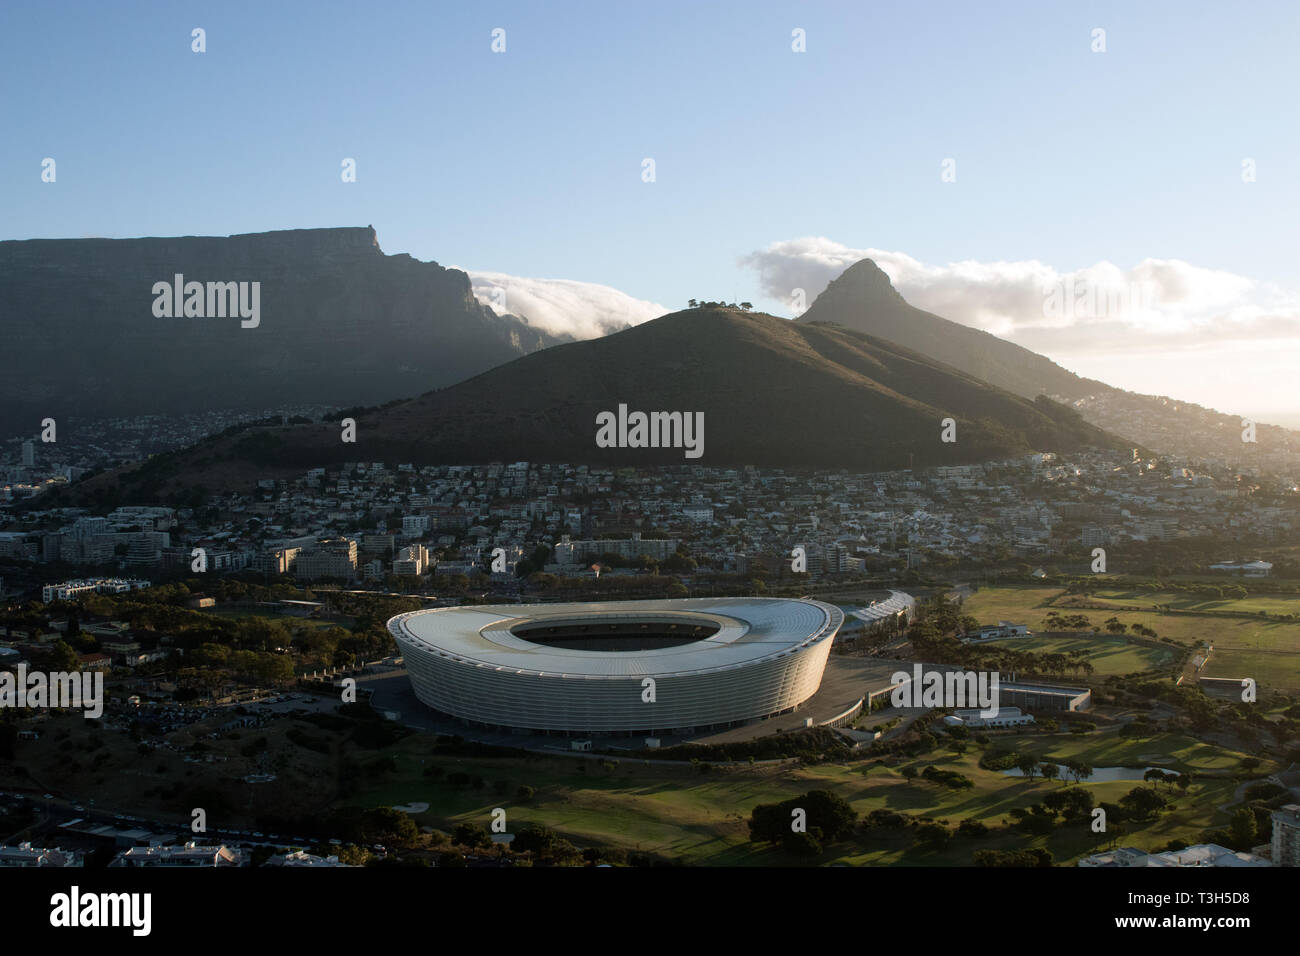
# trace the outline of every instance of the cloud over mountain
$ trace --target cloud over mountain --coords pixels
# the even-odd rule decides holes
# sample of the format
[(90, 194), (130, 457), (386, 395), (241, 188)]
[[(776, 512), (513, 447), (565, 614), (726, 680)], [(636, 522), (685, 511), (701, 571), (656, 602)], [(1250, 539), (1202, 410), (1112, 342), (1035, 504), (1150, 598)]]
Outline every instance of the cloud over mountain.
[(660, 304), (635, 298), (610, 286), (573, 280), (520, 277), (503, 273), (465, 270), (470, 277), (473, 293), (478, 300), (500, 314), (512, 314), (524, 319), (532, 326), (556, 336), (568, 335), (576, 339), (590, 339), (624, 327), (637, 325), (667, 313), (668, 309)]
[(1106, 261), (1068, 272), (1037, 260), (979, 262), (969, 260), (934, 266), (897, 251), (849, 247), (824, 236), (779, 241), (740, 258), (740, 265), (756, 271), (763, 292), (793, 311), (794, 289), (804, 289), (804, 306), (810, 305), (829, 283), (855, 262), (872, 258), (910, 305), (983, 330), (1050, 357), (1078, 373), (1138, 391), (1177, 395), (1218, 407), (1243, 407), (1247, 411), (1291, 407), (1287, 369), (1300, 360), (1300, 294), (1236, 273), (1197, 266), (1178, 259), (1147, 258), (1128, 268)]
[(1049, 352), (1070, 352), (1100, 343), (1098, 335), (1124, 334), (1126, 348), (1189, 348), (1227, 335), (1240, 338), (1291, 338), (1300, 333), (1300, 298), (1245, 276), (1196, 266), (1181, 260), (1148, 258), (1127, 269), (1106, 261), (1072, 271), (1062, 271), (1037, 260), (979, 262), (967, 260), (940, 266), (926, 264), (899, 251), (849, 247), (822, 236), (781, 241), (741, 258), (741, 264), (756, 270), (765, 295), (789, 303), (795, 289), (803, 289), (808, 304), (849, 265), (866, 258), (873, 259), (909, 303), (955, 321)]

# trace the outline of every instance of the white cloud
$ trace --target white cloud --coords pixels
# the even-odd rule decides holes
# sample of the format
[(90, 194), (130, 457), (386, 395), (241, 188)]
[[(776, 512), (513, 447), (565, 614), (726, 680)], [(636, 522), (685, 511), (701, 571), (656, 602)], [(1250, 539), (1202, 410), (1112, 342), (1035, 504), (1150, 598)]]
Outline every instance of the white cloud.
[(1215, 407), (1242, 407), (1244, 399), (1275, 407), (1295, 407), (1288, 376), (1271, 374), (1300, 358), (1300, 297), (1243, 275), (1197, 266), (1181, 260), (1148, 258), (1127, 269), (1107, 261), (1068, 272), (1036, 260), (982, 262), (971, 260), (930, 266), (901, 252), (847, 246), (822, 236), (782, 241), (740, 258), (740, 264), (756, 270), (763, 293), (781, 302), (789, 302), (794, 288), (804, 288), (808, 304), (853, 263), (869, 257), (887, 274), (897, 291), (912, 305), (966, 325), (982, 329), (1043, 354), (1072, 370), (1136, 391), (1174, 395)]
[(502, 273), (465, 270), (470, 277), (473, 293), (478, 300), (500, 314), (510, 313), (525, 319), (529, 324), (552, 334), (573, 336), (578, 339), (594, 338), (628, 325), (637, 325), (671, 311), (656, 303), (637, 299), (609, 286), (572, 280), (518, 277)]
[(809, 303), (844, 269), (863, 258), (873, 259), (909, 303), (957, 322), (982, 329), (1052, 355), (1057, 351), (1111, 351), (1121, 334), (1128, 350), (1197, 348), (1230, 337), (1237, 339), (1289, 339), (1300, 335), (1300, 298), (1238, 274), (1195, 266), (1181, 260), (1145, 259), (1127, 270), (1107, 261), (1072, 271), (1062, 271), (1037, 260), (980, 262), (969, 260), (938, 266), (925, 264), (901, 252), (844, 246), (822, 236), (780, 242), (741, 258), (740, 263), (756, 270), (765, 295), (788, 302), (793, 288), (805, 288)]

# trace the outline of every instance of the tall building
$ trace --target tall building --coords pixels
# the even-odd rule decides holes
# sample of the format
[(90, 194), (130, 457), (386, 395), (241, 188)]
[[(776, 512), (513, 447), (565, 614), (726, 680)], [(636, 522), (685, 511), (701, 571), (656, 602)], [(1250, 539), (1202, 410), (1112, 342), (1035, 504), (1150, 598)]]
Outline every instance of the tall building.
[(574, 564), (596, 558), (605, 553), (611, 553), (625, 559), (635, 559), (645, 554), (656, 560), (663, 560), (672, 556), (677, 550), (679, 539), (643, 539), (639, 532), (633, 532), (630, 539), (596, 539), (572, 540), (565, 534), (554, 547), (556, 564)]
[(333, 578), (351, 579), (355, 577), (358, 566), (357, 555), (357, 541), (345, 538), (321, 540), (315, 550), (300, 552), (294, 565), (294, 574), (301, 579)]
[(34, 442), (31, 440), (27, 440), (22, 443), (22, 464), (24, 468), (30, 468), (34, 467)]
[(379, 554), (388, 555), (393, 553), (396, 538), (391, 534), (379, 534), (371, 533), (363, 536), (361, 547), (362, 552), (368, 554)]
[(126, 558), (126, 563), (134, 567), (150, 567), (157, 566), (161, 560), (161, 545), (154, 534), (146, 533), (141, 533), (133, 536), (129, 543)]
[(76, 519), (72, 527), (72, 533), (79, 540), (84, 540), (96, 535), (103, 534), (108, 530), (106, 517), (88, 517), (84, 516)]
[(1272, 834), (1271, 854), (1273, 866), (1300, 866), (1300, 805), (1289, 804), (1271, 812)]
[(300, 548), (290, 547), (288, 548), (273, 548), (258, 555), (254, 558), (252, 566), (257, 570), (269, 573), (282, 575), (291, 573), (295, 569), (297, 558), (301, 552)]
[(422, 545), (412, 545), (399, 550), (392, 564), (392, 573), (401, 576), (418, 576), (424, 573), (429, 567), (429, 558), (428, 549)]
[(426, 515), (407, 515), (402, 518), (402, 533), (409, 537), (422, 535), (428, 532), (430, 528), (430, 518)]
[(1092, 547), (1105, 546), (1108, 542), (1109, 535), (1105, 529), (1097, 526), (1087, 526), (1082, 529), (1081, 542), (1084, 547)]

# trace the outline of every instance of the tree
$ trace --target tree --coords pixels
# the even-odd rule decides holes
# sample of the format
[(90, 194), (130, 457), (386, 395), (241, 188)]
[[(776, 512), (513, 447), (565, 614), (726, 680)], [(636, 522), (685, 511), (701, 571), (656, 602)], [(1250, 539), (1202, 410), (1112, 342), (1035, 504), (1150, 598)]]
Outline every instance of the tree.
[(1066, 766), (1067, 771), (1074, 780), (1077, 783), (1092, 776), (1093, 768), (1085, 762), (1074, 760), (1067, 760)]
[(1048, 780), (1052, 780), (1057, 778), (1060, 770), (1059, 766), (1050, 762), (1043, 762), (1040, 769), (1043, 777)]
[(793, 855), (809, 858), (817, 856), (822, 852), (822, 845), (815, 835), (809, 832), (788, 832), (783, 835), (781, 842), (783, 849)]
[(952, 832), (946, 827), (934, 822), (927, 822), (917, 825), (914, 834), (917, 845), (935, 850), (941, 850), (952, 838)]
[(75, 671), (80, 669), (80, 659), (71, 646), (65, 640), (58, 640), (52, 650), (51, 670), (67, 672)]
[(491, 846), (492, 842), (490, 834), (482, 825), (467, 822), (458, 825), (453, 832), (453, 842), (457, 844), (472, 848), (485, 848)]
[(841, 797), (829, 791), (815, 790), (776, 804), (759, 804), (753, 808), (749, 822), (750, 840), (757, 842), (786, 843), (786, 835), (793, 832), (791, 825), (794, 810), (803, 810), (806, 816), (806, 831), (821, 841), (835, 841), (850, 834), (856, 824), (856, 811)]
[(1120, 805), (1136, 820), (1141, 821), (1151, 819), (1167, 806), (1167, 800), (1155, 790), (1143, 787), (1132, 788), (1120, 801)]
[(1233, 849), (1241, 851), (1249, 850), (1255, 843), (1258, 838), (1258, 829), (1254, 812), (1248, 808), (1242, 808), (1234, 813), (1229, 826), (1229, 834), (1233, 842)]
[(354, 844), (348, 844), (341, 847), (337, 853), (340, 862), (352, 866), (364, 866), (371, 858), (371, 852)]
[(1055, 790), (1043, 798), (1043, 806), (1055, 813), (1059, 813), (1064, 816), (1067, 821), (1076, 821), (1087, 820), (1090, 816), (1093, 805), (1093, 795), (1087, 790), (1080, 788)]
[(1035, 812), (1026, 813), (1020, 820), (1017, 826), (1024, 831), (1036, 836), (1047, 836), (1051, 834), (1055, 825), (1055, 815), (1050, 812), (1039, 812), (1043, 808), (1039, 807), (1032, 808)]
[(695, 570), (697, 565), (696, 561), (688, 555), (679, 551), (660, 563), (660, 567), (666, 572), (673, 573), (689, 573)]
[(1031, 754), (1026, 754), (1019, 757), (1016, 765), (1021, 771), (1027, 779), (1032, 780), (1039, 766), (1039, 762), (1037, 758)]
[(409, 846), (419, 841), (420, 829), (413, 819), (405, 813), (389, 807), (378, 807), (365, 811), (363, 818), (364, 835), (373, 842), (387, 843), (399, 846)]
[(528, 823), (519, 829), (512, 844), (512, 849), (518, 852), (532, 852), (542, 855), (553, 852), (562, 842), (554, 831), (544, 825), (537, 823)]

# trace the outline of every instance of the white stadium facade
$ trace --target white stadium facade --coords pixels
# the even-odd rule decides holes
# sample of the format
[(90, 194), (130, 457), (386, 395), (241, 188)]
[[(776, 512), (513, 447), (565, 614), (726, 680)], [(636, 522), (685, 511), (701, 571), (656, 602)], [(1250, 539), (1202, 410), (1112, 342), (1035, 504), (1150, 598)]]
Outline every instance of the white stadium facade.
[(793, 710), (817, 693), (834, 638), (845, 618), (839, 607), (808, 599), (700, 598), (673, 600), (527, 605), (490, 605), (421, 610), (395, 616), (387, 624), (404, 658), (416, 698), (434, 710), (480, 726), (513, 730), (588, 735), (679, 735), (750, 722)]

